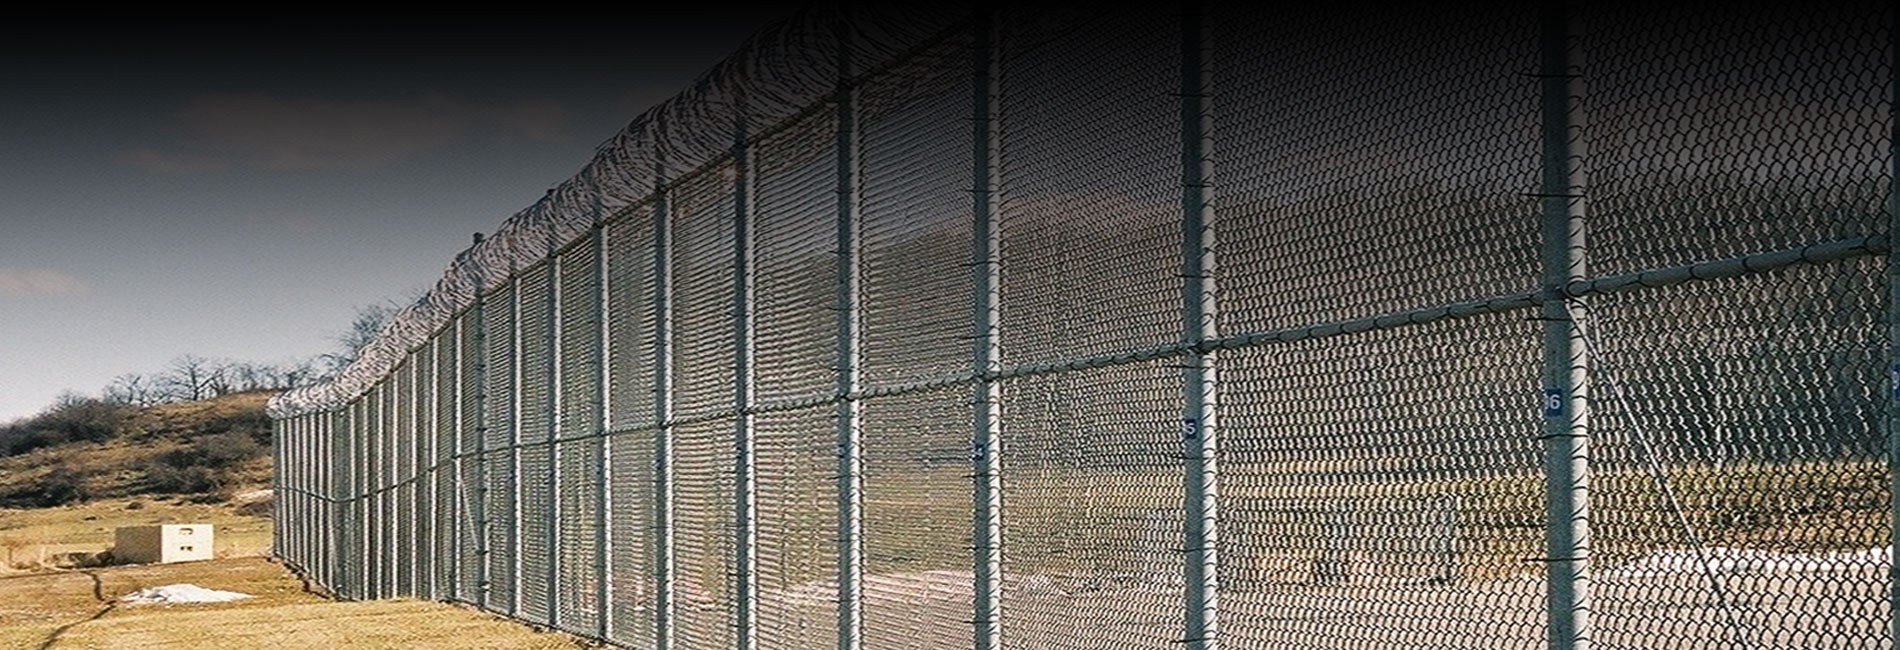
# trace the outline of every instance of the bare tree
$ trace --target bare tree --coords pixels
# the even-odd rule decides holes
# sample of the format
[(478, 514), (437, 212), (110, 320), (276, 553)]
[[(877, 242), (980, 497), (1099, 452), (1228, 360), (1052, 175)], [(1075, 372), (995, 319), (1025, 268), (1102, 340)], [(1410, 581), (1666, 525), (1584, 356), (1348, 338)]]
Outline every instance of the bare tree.
[(228, 391), (228, 382), (224, 379), (225, 367), (216, 361), (191, 354), (187, 354), (172, 361), (166, 372), (160, 379), (166, 397), (178, 400), (202, 400), (222, 394), (221, 390)]
[(355, 317), (348, 330), (332, 338), (337, 346), (335, 351), (319, 355), (317, 361), (322, 367), (321, 376), (333, 377), (354, 362), (362, 350), (377, 338), (400, 308), (395, 302), (391, 301), (358, 307)]
[(105, 400), (119, 404), (143, 407), (152, 405), (162, 401), (162, 391), (159, 383), (149, 376), (133, 373), (118, 375), (102, 392)]
[(259, 390), (278, 390), (296, 387), (311, 382), (315, 375), (314, 360), (306, 360), (280, 364), (274, 364), (258, 362), (234, 362), (228, 365), (226, 375), (230, 390), (240, 392)]
[(274, 365), (264, 363), (239, 361), (229, 365), (227, 374), (231, 389), (237, 392), (281, 388), (280, 373)]
[(279, 367), (278, 388), (295, 388), (311, 384), (318, 379), (320, 374), (317, 369), (315, 358), (291, 363)]

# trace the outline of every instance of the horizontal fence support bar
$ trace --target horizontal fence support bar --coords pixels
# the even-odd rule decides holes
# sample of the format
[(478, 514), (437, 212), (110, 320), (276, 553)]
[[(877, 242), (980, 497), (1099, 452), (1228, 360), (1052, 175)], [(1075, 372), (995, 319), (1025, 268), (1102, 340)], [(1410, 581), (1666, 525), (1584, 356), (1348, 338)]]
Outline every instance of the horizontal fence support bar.
[(1716, 280), (1772, 271), (1803, 263), (1818, 264), (1840, 261), (1862, 256), (1885, 254), (1890, 248), (1889, 235), (1878, 234), (1857, 238), (1833, 241), (1799, 248), (1760, 253), (1614, 276), (1571, 282), (1564, 287), (1565, 295), (1572, 297), (1613, 293), (1637, 289), (1669, 286), (1695, 280)]
[[(835, 404), (842, 401), (903, 395), (996, 381), (1080, 370), (1090, 370), (1181, 356), (1197, 351), (1236, 349), (1367, 332), (1534, 308), (1540, 305), (1537, 292), (1523, 292), (1349, 320), (1278, 330), (1231, 335), (1207, 340), (1198, 346), (1176, 343), (1062, 361), (1020, 365), (985, 375), (971, 373), (870, 387), (853, 394), (831, 393), (757, 403), (749, 409), (719, 411), (553, 439), (546, 439), (456, 454), (445, 461), (420, 470), (414, 478), (375, 490), (346, 497), (335, 497), (290, 487), (279, 488), (288, 493), (301, 494), (330, 503), (345, 503), (369, 497), (419, 481), (456, 460), (637, 432), (652, 432), (664, 427), (717, 421), (752, 414), (800, 410)], [(1579, 297), (1669, 286), (1695, 281), (1718, 280), (1769, 272), (1801, 264), (1823, 264), (1889, 252), (1890, 237), (1877, 234), (1806, 246), (1570, 282), (1565, 288), (1566, 296)]]

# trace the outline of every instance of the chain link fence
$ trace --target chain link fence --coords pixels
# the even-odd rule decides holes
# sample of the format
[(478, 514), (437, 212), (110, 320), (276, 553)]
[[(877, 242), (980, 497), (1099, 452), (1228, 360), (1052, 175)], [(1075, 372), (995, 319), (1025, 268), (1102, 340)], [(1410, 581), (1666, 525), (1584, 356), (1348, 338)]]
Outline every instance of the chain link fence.
[(579, 173), (471, 248), (338, 379), (277, 398), (277, 555), (346, 598), (407, 596), (455, 601), (628, 648), (832, 649), (1335, 648), (1894, 649), (1896, 306), (1893, 10), (1875, 6), (1718, 13), (1679, 7), (1411, 7), (1373, 14), (1215, 5), (1185, 11), (812, 9), (768, 28), (678, 96), (635, 119)]

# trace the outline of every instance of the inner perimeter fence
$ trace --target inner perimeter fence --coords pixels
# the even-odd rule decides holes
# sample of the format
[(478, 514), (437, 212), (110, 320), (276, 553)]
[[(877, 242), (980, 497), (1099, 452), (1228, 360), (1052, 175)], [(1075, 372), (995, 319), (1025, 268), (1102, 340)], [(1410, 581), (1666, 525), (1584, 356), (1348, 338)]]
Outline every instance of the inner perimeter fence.
[(1214, 5), (1161, 10), (815, 8), (765, 30), (680, 95), (637, 118), (576, 175), (471, 248), (337, 380), (276, 398), (276, 554), (342, 596), (446, 599), (630, 648), (1303, 648), (1893, 648), (1896, 338), (1893, 9), (1877, 6), (1761, 6), (1742, 12), (1654, 3), (1628, 7), (1386, 7), (1375, 13)]

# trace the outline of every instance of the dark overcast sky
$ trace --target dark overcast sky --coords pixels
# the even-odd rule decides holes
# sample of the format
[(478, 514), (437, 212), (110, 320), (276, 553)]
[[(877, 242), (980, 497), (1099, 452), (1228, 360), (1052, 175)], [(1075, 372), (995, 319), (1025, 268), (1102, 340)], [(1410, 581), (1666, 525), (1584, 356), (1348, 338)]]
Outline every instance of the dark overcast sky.
[(643, 110), (684, 88), (760, 28), (792, 9), (719, 4), (716, 10), (610, 18), (577, 13), (366, 23), (359, 17), (302, 19), (21, 17), (0, 25), (0, 422), (30, 414), (67, 389), (93, 393), (121, 373), (156, 371), (183, 353), (257, 361), (289, 361), (327, 350), (360, 305), (413, 296), (432, 284), (474, 231), (488, 231), (587, 164), (596, 146)]

